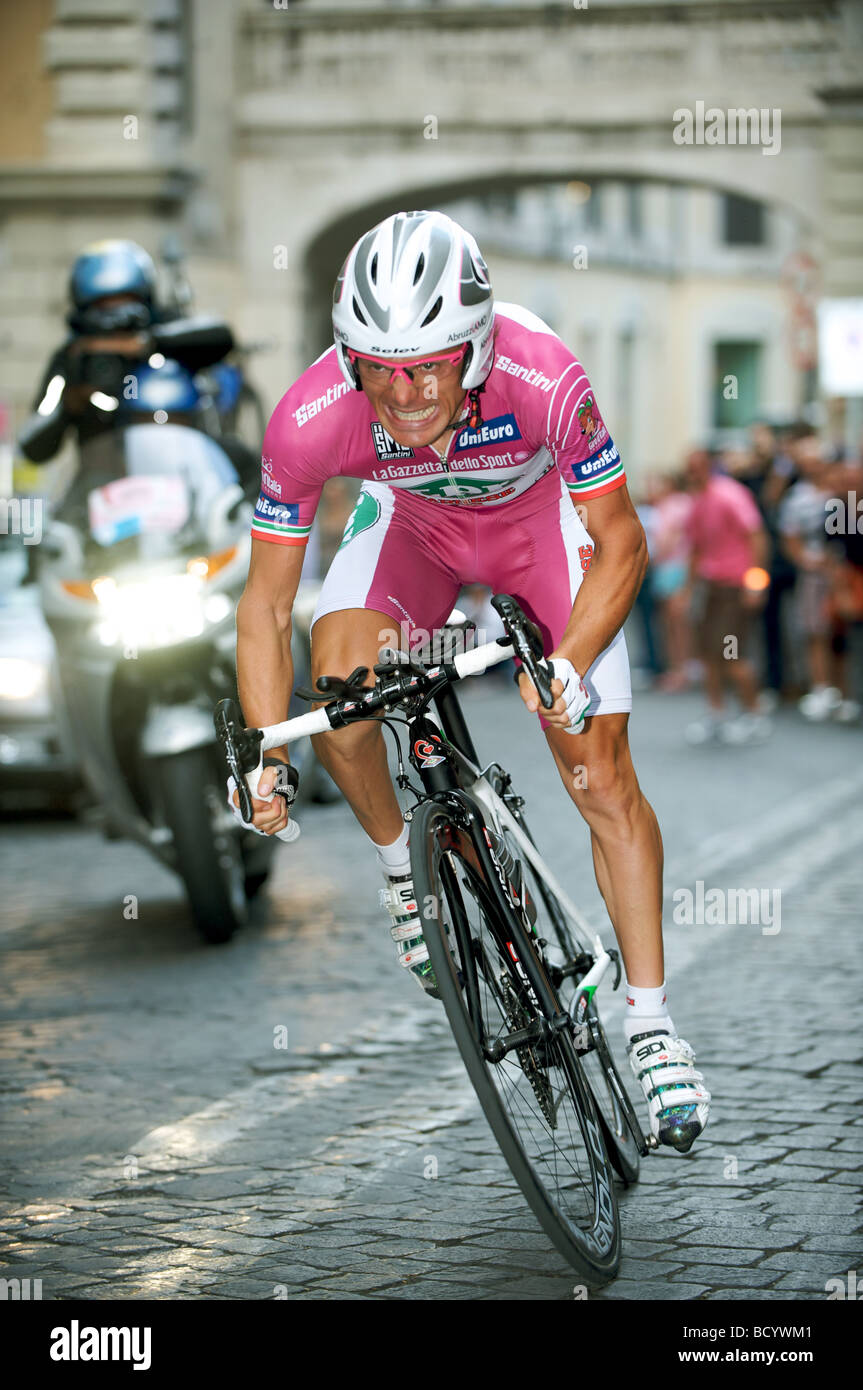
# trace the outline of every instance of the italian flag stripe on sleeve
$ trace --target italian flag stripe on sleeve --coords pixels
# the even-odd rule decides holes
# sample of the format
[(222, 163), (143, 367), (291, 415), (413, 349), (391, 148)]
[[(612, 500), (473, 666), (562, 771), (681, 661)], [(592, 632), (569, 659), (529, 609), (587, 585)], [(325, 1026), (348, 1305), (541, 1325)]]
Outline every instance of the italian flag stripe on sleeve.
[(618, 486), (625, 481), (625, 474), (623, 464), (621, 460), (611, 471), (604, 473), (596, 479), (588, 479), (574, 483), (567, 482), (566, 485), (570, 492), (580, 496), (590, 493), (598, 494), (603, 491), (608, 491), (613, 487)]

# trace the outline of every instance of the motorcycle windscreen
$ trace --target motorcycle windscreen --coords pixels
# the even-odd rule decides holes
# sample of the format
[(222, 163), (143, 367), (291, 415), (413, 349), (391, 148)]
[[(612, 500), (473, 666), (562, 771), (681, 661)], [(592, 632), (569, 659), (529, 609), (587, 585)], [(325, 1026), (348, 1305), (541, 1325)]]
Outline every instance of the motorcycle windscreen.
[(80, 470), (57, 515), (86, 534), (88, 567), (107, 568), (117, 563), (152, 562), (171, 556), (196, 553), (206, 546), (208, 521), (219, 495), (239, 481), (232, 463), (216, 441), (198, 431), (172, 423), (132, 425), (108, 431), (90, 440), (82, 449)]

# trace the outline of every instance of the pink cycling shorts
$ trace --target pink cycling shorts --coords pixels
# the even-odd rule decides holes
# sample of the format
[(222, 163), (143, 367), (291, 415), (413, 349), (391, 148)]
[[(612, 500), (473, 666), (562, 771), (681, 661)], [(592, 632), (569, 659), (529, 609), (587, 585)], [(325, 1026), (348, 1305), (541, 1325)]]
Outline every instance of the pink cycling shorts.
[[(593, 545), (556, 468), (511, 502), (487, 508), (446, 505), (366, 480), (341, 544), (324, 581), (312, 622), (333, 611), (360, 608), (377, 611), (391, 618), (409, 647), (416, 646), (447, 621), (463, 585), (477, 583), (514, 596), (542, 631), (547, 653), (561, 641), (571, 613), (574, 598), (593, 557)], [(590, 715), (631, 711), (632, 701), (628, 657), (622, 630), (583, 676), (591, 698)]]

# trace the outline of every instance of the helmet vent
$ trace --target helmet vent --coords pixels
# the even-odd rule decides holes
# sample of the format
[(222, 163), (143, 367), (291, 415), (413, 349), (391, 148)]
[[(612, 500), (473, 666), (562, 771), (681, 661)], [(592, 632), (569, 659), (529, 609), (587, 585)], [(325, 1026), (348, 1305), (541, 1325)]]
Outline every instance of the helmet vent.
[(378, 256), (376, 252), (371, 260), (370, 271), (370, 280), (376, 285), (377, 279)]
[(443, 300), (440, 295), (429, 312), (422, 321), (421, 327), (425, 327), (435, 319), (439, 314), (443, 304)]
[(424, 253), (420, 253), (417, 263), (413, 280), (413, 284), (416, 285), (419, 281), (425, 268), (425, 258)]
[(352, 302), (353, 311), (358, 320), (365, 326), (367, 326), (367, 321), (360, 308), (356, 296), (354, 296)]

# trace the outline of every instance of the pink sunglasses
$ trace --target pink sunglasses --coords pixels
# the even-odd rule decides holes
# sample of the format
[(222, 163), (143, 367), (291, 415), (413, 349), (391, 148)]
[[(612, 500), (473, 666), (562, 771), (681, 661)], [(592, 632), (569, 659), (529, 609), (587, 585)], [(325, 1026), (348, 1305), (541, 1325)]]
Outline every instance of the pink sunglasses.
[(454, 353), (437, 356), (433, 359), (422, 358), (395, 365), (380, 358), (347, 350), (347, 355), (352, 364), (366, 363), (387, 369), (390, 373), (388, 384), (397, 376), (404, 376), (411, 384), (413, 380), (413, 372), (421, 366), (453, 365), (463, 360), (466, 349), (464, 346)]

